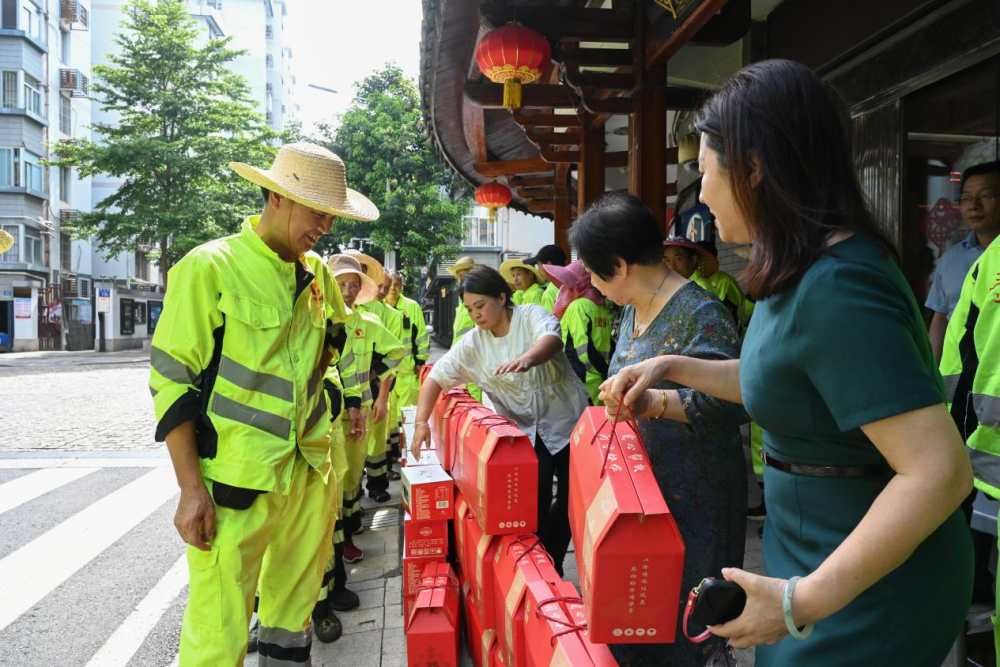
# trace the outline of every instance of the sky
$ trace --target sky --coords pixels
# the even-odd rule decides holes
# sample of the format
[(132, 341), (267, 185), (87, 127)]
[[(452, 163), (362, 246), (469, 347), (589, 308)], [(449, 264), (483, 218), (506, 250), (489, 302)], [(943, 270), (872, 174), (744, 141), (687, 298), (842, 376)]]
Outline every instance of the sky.
[[(316, 122), (329, 119), (348, 108), (354, 95), (353, 84), (391, 60), (400, 66), (408, 77), (416, 80), (419, 74), (422, 2), (417, 0), (289, 0), (285, 41), (293, 50), (293, 73), (297, 77), (296, 100), (301, 105), (300, 120), (307, 135)], [(310, 88), (310, 83), (339, 91), (334, 94)]]

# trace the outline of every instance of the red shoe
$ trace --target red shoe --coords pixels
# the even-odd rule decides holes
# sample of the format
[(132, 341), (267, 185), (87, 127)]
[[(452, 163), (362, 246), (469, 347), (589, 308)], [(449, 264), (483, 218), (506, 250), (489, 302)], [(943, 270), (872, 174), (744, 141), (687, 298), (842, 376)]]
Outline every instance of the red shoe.
[(345, 541), (343, 558), (346, 563), (355, 563), (361, 561), (364, 557), (364, 552), (354, 544), (353, 539), (349, 537)]

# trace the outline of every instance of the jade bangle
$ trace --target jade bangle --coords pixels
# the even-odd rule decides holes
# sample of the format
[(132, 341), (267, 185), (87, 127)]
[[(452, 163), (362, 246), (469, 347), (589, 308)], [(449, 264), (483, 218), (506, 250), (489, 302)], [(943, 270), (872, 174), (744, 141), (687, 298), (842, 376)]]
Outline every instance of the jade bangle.
[(806, 640), (813, 632), (815, 624), (811, 623), (805, 626), (800, 630), (795, 624), (792, 617), (792, 597), (795, 586), (802, 577), (794, 576), (787, 581), (783, 591), (782, 602), (782, 607), (783, 615), (786, 627), (790, 635), (797, 640)]

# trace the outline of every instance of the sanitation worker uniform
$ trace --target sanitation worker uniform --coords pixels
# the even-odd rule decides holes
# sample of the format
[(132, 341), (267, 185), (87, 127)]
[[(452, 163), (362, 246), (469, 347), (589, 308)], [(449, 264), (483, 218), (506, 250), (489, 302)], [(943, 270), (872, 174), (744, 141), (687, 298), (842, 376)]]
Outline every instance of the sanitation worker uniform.
[(551, 314), (553, 313), (556, 300), (558, 297), (560, 290), (551, 280), (547, 284), (543, 294), (542, 303), (543, 307)]
[[(394, 415), (396, 410), (392, 394), (390, 393), (387, 418), (372, 425), (372, 436), (368, 441), (368, 448), (365, 465), (367, 477), (367, 490), (372, 497), (388, 490), (389, 482), (388, 476), (389, 464), (389, 438), (390, 424), (395, 425)], [(385, 328), (398, 343), (403, 341), (403, 315), (383, 301), (375, 300), (357, 306), (362, 311), (377, 316)], [(394, 383), (395, 376), (387, 381)]]
[(608, 370), (608, 363), (611, 353), (612, 324), (611, 317), (606, 308), (586, 298), (577, 298), (566, 309), (561, 320), (562, 335), (566, 354), (574, 370), (586, 386), (593, 405), (603, 405), (599, 400), (600, 386), (607, 378)]
[(403, 333), (400, 340), (408, 349), (394, 381), (392, 399), (392, 403), (394, 407), (393, 424), (389, 434), (389, 453), (399, 455), (399, 437), (402, 420), (402, 408), (406, 406), (416, 406), (419, 395), (419, 368), (428, 362), (429, 356), (429, 336), (422, 310), (416, 301), (401, 295), (394, 309), (402, 316)]
[(253, 230), (260, 216), (245, 219), (240, 233), (196, 247), (170, 271), (165, 306), (152, 341), (150, 384), (158, 423), (156, 438), (160, 442), (178, 425), (194, 420), (202, 475), (216, 505), (215, 535), (208, 552), (187, 546), (191, 588), (180, 639), (180, 665), (233, 666), (243, 664), (255, 594), (259, 582), (259, 665), (308, 663), (311, 644), (310, 618), (332, 542), (332, 518), (339, 489), (331, 457), (330, 401), (322, 383), (329, 365), (339, 360), (348, 313), (329, 269), (317, 254), (307, 253), (297, 263), (284, 262)]

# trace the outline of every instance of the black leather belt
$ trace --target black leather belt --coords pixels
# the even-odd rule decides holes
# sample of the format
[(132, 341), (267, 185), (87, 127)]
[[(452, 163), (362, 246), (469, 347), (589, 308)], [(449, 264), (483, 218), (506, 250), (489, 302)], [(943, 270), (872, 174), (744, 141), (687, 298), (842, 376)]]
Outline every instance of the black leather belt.
[(762, 451), (761, 455), (764, 464), (782, 471), (801, 475), (817, 477), (850, 478), (875, 477), (886, 475), (890, 473), (890, 468), (884, 464), (848, 466), (829, 466), (798, 464), (789, 463), (775, 458)]

